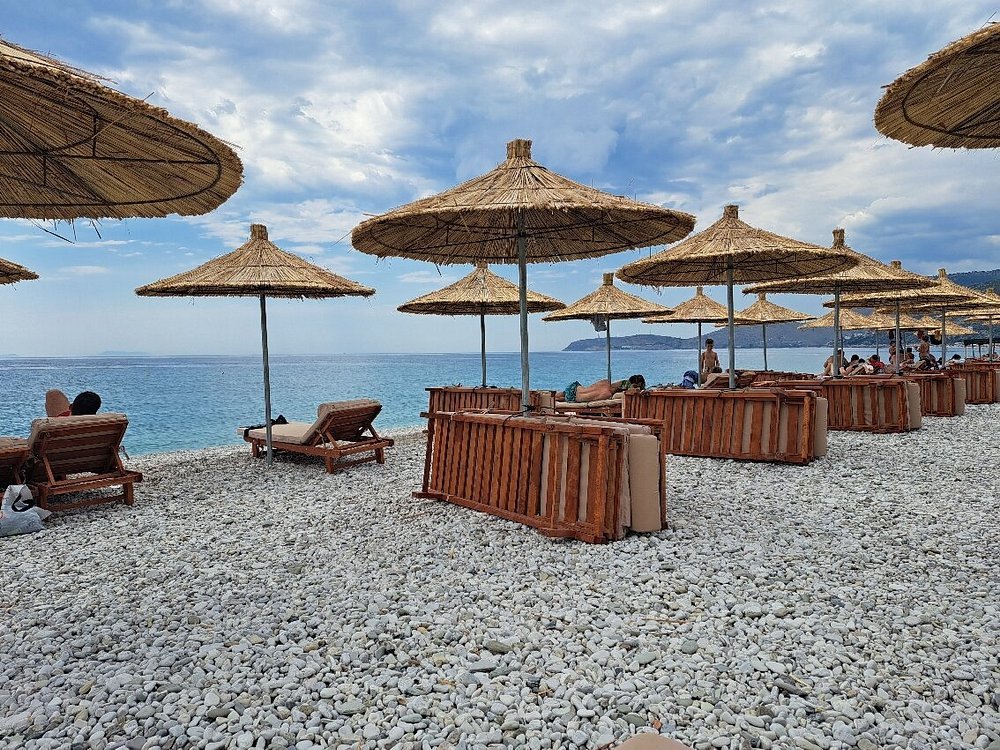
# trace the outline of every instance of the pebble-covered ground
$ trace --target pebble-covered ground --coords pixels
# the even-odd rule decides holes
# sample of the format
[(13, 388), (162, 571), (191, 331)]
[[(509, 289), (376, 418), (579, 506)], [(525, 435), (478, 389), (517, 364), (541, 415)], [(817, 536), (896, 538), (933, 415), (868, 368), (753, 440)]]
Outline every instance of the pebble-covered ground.
[(602, 546), (546, 539), (531, 529), (450, 505), (410, 498), (422, 471), (423, 439), (419, 433), (400, 436), (385, 465), (370, 464), (331, 476), (313, 459), (283, 458), (269, 471), (244, 448), (148, 457), (130, 462), (146, 473), (134, 507), (110, 506), (53, 516), (43, 533), (0, 540), (0, 748), (289, 748), (603, 748), (639, 732), (660, 732), (698, 748), (1000, 749), (999, 631), (1000, 406), (971, 406), (963, 419), (926, 419), (923, 431), (906, 435), (830, 434), (830, 456), (805, 467), (669, 458), (670, 530)]

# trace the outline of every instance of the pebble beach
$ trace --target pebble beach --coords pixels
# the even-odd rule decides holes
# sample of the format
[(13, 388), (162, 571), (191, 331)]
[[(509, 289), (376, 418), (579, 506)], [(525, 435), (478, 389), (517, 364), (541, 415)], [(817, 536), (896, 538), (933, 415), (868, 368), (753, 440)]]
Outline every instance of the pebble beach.
[(412, 499), (422, 474), (424, 439), (419, 431), (399, 433), (385, 465), (369, 464), (329, 476), (315, 459), (282, 456), (269, 471), (244, 446), (140, 457), (127, 463), (145, 473), (132, 508), (116, 505), (54, 515), (43, 533), (4, 539), (0, 599), (0, 748), (207, 748), (406, 748), (610, 748), (638, 732), (658, 732), (696, 748), (834, 750), (1000, 749), (1000, 572), (999, 405), (970, 406), (961, 419), (925, 418), (922, 431), (901, 435), (830, 432), (828, 456), (805, 467), (668, 457), (669, 529), (600, 546), (544, 538), (532, 529), (445, 503)]

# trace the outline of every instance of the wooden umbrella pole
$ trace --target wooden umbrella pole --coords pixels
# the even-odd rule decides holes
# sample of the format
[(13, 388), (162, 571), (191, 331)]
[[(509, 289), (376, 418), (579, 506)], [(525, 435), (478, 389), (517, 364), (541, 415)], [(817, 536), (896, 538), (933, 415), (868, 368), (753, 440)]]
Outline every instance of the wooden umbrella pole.
[(519, 299), (521, 362), (522, 386), (522, 410), (526, 412), (530, 411), (529, 357), (527, 295), (526, 260), (526, 242), (523, 210), (518, 210), (516, 220), (518, 257), (519, 285)]
[(612, 379), (611, 360), (611, 334), (610, 329), (611, 321), (608, 317), (605, 322), (606, 332), (606, 343), (607, 365), (607, 378), (610, 384)]
[(762, 323), (763, 354), (763, 359), (764, 371), (768, 371), (767, 354), (767, 346), (766, 327), (766, 323)]
[(728, 327), (728, 336), (729, 388), (736, 389), (735, 356), (735, 325), (734, 320), (735, 316), (734, 305), (734, 271), (731, 257), (727, 263), (727, 305)]
[(699, 320), (698, 324), (698, 364), (697, 369), (698, 375), (697, 382), (700, 387), (702, 383), (702, 324)]
[(831, 372), (834, 378), (840, 378), (841, 360), (839, 356), (840, 346), (840, 328), (839, 324), (840, 312), (840, 292), (838, 288), (834, 293), (834, 350), (833, 357), (831, 361)]
[(481, 311), (480, 316), (481, 342), (481, 360), (482, 382), (482, 386), (485, 387), (487, 383), (486, 347), (486, 338), (485, 313)]
[(266, 459), (266, 466), (271, 466), (273, 460), (272, 441), (271, 409), (268, 346), (266, 308), (266, 300), (265, 295), (261, 294), (260, 299), (263, 369), (263, 376), (265, 411)]

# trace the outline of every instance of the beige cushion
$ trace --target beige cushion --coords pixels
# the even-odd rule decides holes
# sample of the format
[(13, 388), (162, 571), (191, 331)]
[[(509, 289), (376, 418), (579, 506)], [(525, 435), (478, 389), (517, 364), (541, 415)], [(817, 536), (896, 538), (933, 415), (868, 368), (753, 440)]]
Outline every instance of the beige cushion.
[(954, 378), (953, 381), (955, 397), (954, 410), (954, 415), (959, 416), (964, 415), (966, 408), (967, 385), (965, 380), (961, 378)]
[[(313, 433), (315, 423), (295, 422), (290, 422), (286, 424), (272, 425), (272, 441), (297, 444), (306, 444)], [(261, 440), (266, 440), (266, 428), (257, 428), (249, 431), (249, 437)]]
[(660, 447), (658, 438), (653, 435), (632, 434), (629, 439), (629, 484), (631, 499), (631, 519), (629, 525), (632, 530), (638, 532), (648, 532), (659, 531), (662, 527), (660, 513)]
[(44, 418), (34, 420), (28, 442), (29, 447), (33, 449), (41, 433), (52, 427), (93, 424), (119, 423), (128, 421), (125, 414), (108, 412), (99, 414)]
[(920, 429), (922, 425), (922, 413), (920, 405), (920, 388), (917, 383), (906, 381), (907, 393), (907, 407), (909, 415), (909, 429)]
[(558, 410), (582, 410), (614, 406), (620, 408), (623, 402), (619, 399), (613, 399), (598, 400), (582, 402), (567, 402), (563, 401), (555, 402), (555, 408)]

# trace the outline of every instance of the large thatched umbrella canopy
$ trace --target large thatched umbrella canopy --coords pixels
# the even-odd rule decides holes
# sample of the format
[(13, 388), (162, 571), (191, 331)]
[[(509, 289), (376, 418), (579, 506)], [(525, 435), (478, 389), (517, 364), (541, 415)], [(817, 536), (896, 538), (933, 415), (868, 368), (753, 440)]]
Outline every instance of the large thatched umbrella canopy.
[(597, 329), (603, 328), (606, 332), (607, 378), (611, 382), (611, 321), (617, 319), (634, 319), (654, 315), (670, 314), (670, 309), (621, 290), (614, 286), (614, 273), (604, 273), (602, 285), (595, 291), (557, 312), (551, 313), (543, 318), (545, 322), (578, 319), (593, 321)]
[[(398, 307), (399, 311), (407, 313), (441, 315), (476, 315), (480, 317), (482, 385), (486, 386), (487, 373), (486, 366), (486, 340), (485, 315), (515, 315), (519, 313), (519, 294), (517, 286), (489, 270), (485, 262), (480, 262), (471, 273), (459, 280), (441, 289), (419, 297)], [(527, 304), (529, 313), (545, 312), (564, 308), (565, 304), (551, 297), (527, 290)]]
[(27, 280), (35, 280), (39, 278), (37, 274), (23, 266), (13, 262), (0, 258), (0, 284), (9, 284)]
[(760, 325), (762, 329), (764, 370), (768, 370), (767, 357), (767, 325), (776, 323), (791, 322), (798, 322), (813, 319), (811, 315), (780, 306), (768, 300), (765, 293), (758, 293), (758, 299), (745, 309), (736, 313), (734, 324), (738, 326), (755, 325)]
[(956, 148), (988, 148), (1000, 146), (1000, 73), (996, 64), (1000, 53), (1000, 24), (990, 24), (937, 51), (924, 62), (909, 70), (888, 86), (876, 108), (874, 118), (876, 128), (885, 135), (915, 146), (927, 145)]
[(695, 296), (675, 306), (672, 313), (653, 316), (643, 319), (643, 323), (696, 323), (698, 327), (698, 365), (696, 369), (698, 373), (698, 384), (701, 385), (702, 329), (702, 323), (717, 324), (727, 322), (727, 311), (725, 306), (708, 297), (704, 293), (703, 286), (697, 286)]
[(597, 257), (627, 249), (673, 242), (689, 234), (695, 222), (692, 215), (604, 193), (558, 175), (531, 159), (531, 140), (514, 140), (507, 144), (507, 159), (490, 172), (442, 193), (403, 206), (359, 224), (352, 232), (352, 245), (360, 251), (382, 257), (404, 257), (440, 263), (465, 263), (482, 261), (519, 264), (522, 383), (523, 407), (529, 408), (529, 391), (526, 263)]
[(824, 248), (753, 227), (740, 220), (737, 205), (727, 205), (721, 218), (709, 227), (672, 247), (647, 258), (629, 263), (618, 271), (618, 277), (625, 281), (655, 286), (676, 286), (718, 284), (727, 284), (727, 316), (728, 322), (730, 387), (735, 387), (735, 345), (733, 287), (735, 283), (748, 283), (831, 273), (853, 266), (857, 261), (837, 249)]
[[(833, 274), (813, 276), (808, 278), (758, 284), (745, 289), (743, 293), (786, 292), (811, 294), (833, 294), (834, 320), (834, 358), (839, 344), (839, 315), (842, 305), (842, 294), (852, 292), (883, 293), (894, 290), (908, 290), (925, 288), (934, 285), (927, 278), (904, 270), (898, 265), (888, 266), (847, 246), (845, 242), (845, 230), (838, 228), (833, 231), (833, 248), (850, 256), (856, 263), (851, 267)], [(863, 306), (874, 307), (874, 303)], [(835, 376), (839, 377), (839, 372), (834, 371)]]
[(195, 125), (173, 117), (163, 110), (107, 87), (98, 77), (5, 41), (0, 41), (0, 198), (0, 217), (47, 219), (159, 217), (171, 214), (192, 215), (208, 213), (229, 198), (242, 183), (242, 164), (230, 147)]
[(209, 261), (189, 271), (137, 288), (136, 295), (155, 297), (220, 296), (245, 296), (258, 297), (260, 301), (264, 387), (267, 463), (272, 461), (271, 438), (271, 412), (266, 307), (266, 297), (315, 299), (346, 296), (372, 296), (375, 290), (340, 276), (281, 249), (269, 241), (266, 227), (261, 224), (251, 224), (250, 240), (234, 251)]

